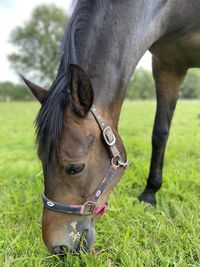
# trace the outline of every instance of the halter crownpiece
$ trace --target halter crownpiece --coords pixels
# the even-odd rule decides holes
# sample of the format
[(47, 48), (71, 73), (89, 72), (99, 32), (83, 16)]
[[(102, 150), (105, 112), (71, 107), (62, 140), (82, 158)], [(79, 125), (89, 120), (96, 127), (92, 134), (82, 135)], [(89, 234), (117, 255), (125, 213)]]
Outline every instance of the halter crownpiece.
[(70, 205), (53, 201), (49, 199), (43, 194), (42, 198), (44, 206), (49, 209), (58, 212), (71, 214), (88, 215), (94, 214), (103, 215), (106, 211), (108, 207), (107, 203), (101, 205), (97, 205), (98, 200), (108, 185), (112, 180), (118, 168), (121, 167), (127, 168), (128, 164), (128, 160), (124, 161), (122, 159), (119, 151), (116, 145), (116, 138), (113, 132), (111, 127), (105, 123), (105, 122), (102, 118), (98, 113), (96, 107), (93, 105), (90, 110), (98, 124), (101, 130), (104, 141), (108, 149), (110, 155), (111, 161), (110, 167), (104, 178), (93, 194), (89, 198), (83, 205)]

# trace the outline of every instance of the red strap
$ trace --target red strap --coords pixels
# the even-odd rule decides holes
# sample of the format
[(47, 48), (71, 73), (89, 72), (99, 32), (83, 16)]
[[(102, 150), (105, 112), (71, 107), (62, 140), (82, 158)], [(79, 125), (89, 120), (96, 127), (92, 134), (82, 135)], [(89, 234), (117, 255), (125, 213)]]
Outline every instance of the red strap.
[(96, 214), (100, 215), (101, 216), (105, 213), (108, 208), (108, 204), (106, 203), (107, 204), (100, 205), (95, 207), (93, 213)]

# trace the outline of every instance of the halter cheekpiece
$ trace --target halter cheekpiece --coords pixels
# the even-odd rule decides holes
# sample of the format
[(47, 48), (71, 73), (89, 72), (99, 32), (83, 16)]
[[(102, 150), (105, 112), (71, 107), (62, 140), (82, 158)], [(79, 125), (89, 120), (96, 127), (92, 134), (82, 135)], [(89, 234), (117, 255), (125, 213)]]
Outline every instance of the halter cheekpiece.
[(120, 153), (116, 145), (116, 138), (113, 132), (111, 127), (105, 123), (105, 122), (102, 118), (98, 113), (96, 107), (93, 105), (90, 110), (98, 124), (101, 130), (104, 141), (108, 149), (111, 160), (110, 167), (104, 178), (93, 194), (89, 198), (83, 205), (70, 205), (53, 201), (49, 199), (43, 194), (42, 198), (44, 206), (49, 209), (58, 212), (72, 214), (87, 215), (96, 214), (103, 215), (106, 211), (108, 207), (107, 203), (101, 205), (97, 205), (98, 200), (108, 185), (112, 180), (118, 168), (122, 167), (126, 168), (128, 165), (128, 161), (123, 161), (121, 157)]

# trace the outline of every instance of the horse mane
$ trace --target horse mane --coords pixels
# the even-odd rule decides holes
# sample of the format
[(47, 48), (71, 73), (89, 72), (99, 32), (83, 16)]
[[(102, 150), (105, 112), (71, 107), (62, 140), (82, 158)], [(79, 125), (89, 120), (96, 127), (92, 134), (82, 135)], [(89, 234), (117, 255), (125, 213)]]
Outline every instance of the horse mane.
[(35, 122), (36, 128), (36, 139), (39, 146), (39, 153), (44, 159), (47, 163), (51, 160), (56, 158), (58, 150), (58, 142), (61, 135), (63, 129), (64, 111), (69, 101), (70, 86), (71, 80), (71, 75), (69, 67), (70, 63), (77, 63), (76, 54), (75, 39), (77, 40), (78, 31), (80, 30), (80, 25), (87, 23), (85, 20), (85, 16), (89, 17), (89, 13), (87, 10), (90, 1), (84, 0), (74, 0), (74, 11), (65, 30), (61, 46), (61, 58), (60, 63), (56, 77), (49, 90), (46, 98), (40, 109)]

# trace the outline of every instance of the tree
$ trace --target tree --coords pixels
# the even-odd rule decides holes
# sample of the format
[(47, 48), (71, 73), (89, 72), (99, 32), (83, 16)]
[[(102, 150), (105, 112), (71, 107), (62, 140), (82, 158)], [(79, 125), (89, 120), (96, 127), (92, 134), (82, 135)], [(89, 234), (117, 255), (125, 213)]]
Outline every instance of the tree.
[(18, 72), (32, 76), (31, 78), (38, 80), (44, 84), (50, 83), (55, 77), (59, 59), (59, 53), (60, 43), (62, 38), (64, 26), (66, 22), (67, 17), (65, 13), (60, 9), (53, 5), (42, 5), (35, 8), (29, 21), (27, 21), (24, 25), (20, 27), (16, 27), (11, 33), (10, 39), (11, 43), (17, 47), (17, 52), (13, 53), (8, 56), (13, 68)]
[(129, 99), (147, 99), (154, 98), (155, 96), (155, 88), (153, 79), (152, 75), (150, 71), (145, 69), (139, 68), (138, 70), (137, 68), (131, 80), (128, 88), (126, 97)]
[(192, 69), (190, 70), (189, 70), (183, 83), (181, 86), (181, 96), (182, 98), (186, 98), (191, 99), (200, 98), (200, 73), (199, 69)]

